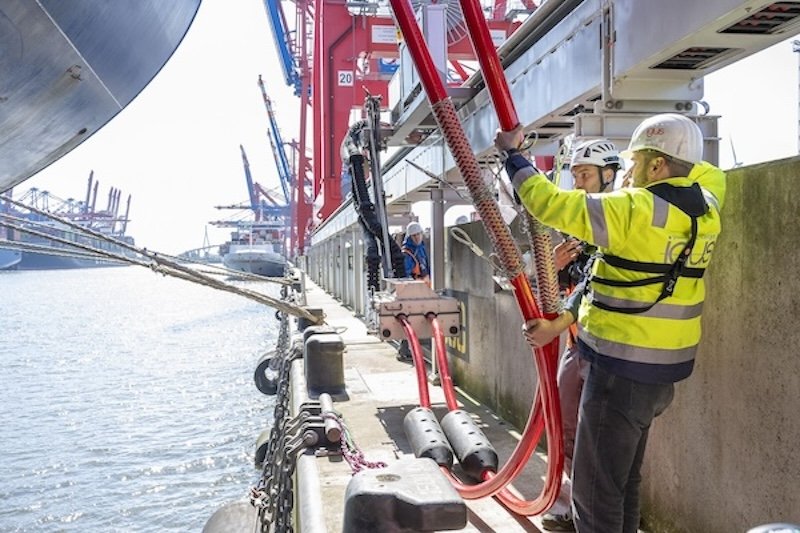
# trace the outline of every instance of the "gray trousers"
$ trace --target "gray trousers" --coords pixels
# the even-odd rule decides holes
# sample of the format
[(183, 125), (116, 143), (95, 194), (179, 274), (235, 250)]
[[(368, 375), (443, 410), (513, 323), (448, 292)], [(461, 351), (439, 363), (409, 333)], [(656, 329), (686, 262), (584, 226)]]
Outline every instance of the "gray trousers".
[[(571, 475), (575, 439), (577, 428), (579, 406), (584, 382), (588, 374), (590, 363), (581, 357), (577, 345), (573, 344), (565, 349), (559, 362), (557, 377), (558, 390), (562, 416), (564, 451), (564, 471), (567, 476)], [(548, 512), (558, 515), (570, 515), (571, 501), (571, 483), (569, 477), (565, 477), (562, 482), (561, 489), (557, 500)]]
[(653, 419), (664, 411), (673, 400), (674, 384), (648, 384), (638, 382), (612, 374), (592, 363), (582, 394), (573, 462), (572, 493), (575, 526), (579, 533), (637, 533), (639, 524), (641, 470), (649, 429)]
[(564, 469), (567, 474), (571, 472), (574, 447), (577, 429), (579, 407), (583, 386), (589, 371), (590, 363), (581, 357), (577, 345), (574, 345), (565, 349), (560, 360), (557, 376), (558, 389), (562, 415), (565, 460)]

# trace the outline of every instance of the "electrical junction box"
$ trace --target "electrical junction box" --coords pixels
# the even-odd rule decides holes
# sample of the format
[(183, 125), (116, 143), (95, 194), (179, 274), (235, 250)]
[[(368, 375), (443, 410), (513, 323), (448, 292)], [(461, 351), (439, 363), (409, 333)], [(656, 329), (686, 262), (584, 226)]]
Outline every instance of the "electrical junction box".
[(459, 335), (461, 331), (460, 306), (457, 299), (440, 295), (434, 292), (425, 282), (408, 279), (388, 279), (387, 292), (378, 292), (373, 296), (370, 320), (382, 340), (399, 340), (407, 339), (402, 325), (397, 317), (404, 314), (419, 338), (431, 338), (433, 334), (431, 324), (427, 317), (431, 313), (435, 314), (445, 336), (451, 337)]

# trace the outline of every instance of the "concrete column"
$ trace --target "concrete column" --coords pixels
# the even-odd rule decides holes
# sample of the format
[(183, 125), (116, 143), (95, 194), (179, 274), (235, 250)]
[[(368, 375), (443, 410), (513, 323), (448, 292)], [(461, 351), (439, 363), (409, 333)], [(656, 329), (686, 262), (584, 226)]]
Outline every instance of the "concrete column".
[(352, 307), (354, 302), (355, 277), (354, 270), (354, 256), (352, 232), (345, 232), (343, 239), (344, 240), (345, 256), (346, 262), (344, 274), (345, 274), (345, 285), (342, 300), (345, 305)]
[(363, 316), (364, 312), (364, 291), (365, 287), (364, 266), (364, 254), (363, 243), (360, 226), (356, 226), (352, 231), (354, 266), (353, 276), (354, 278), (354, 310), (357, 315)]
[(434, 289), (439, 289), (444, 288), (445, 272), (444, 268), (445, 260), (445, 251), (444, 210), (444, 192), (440, 184), (439, 188), (431, 190), (431, 226), (429, 247), (431, 268), (431, 277)]

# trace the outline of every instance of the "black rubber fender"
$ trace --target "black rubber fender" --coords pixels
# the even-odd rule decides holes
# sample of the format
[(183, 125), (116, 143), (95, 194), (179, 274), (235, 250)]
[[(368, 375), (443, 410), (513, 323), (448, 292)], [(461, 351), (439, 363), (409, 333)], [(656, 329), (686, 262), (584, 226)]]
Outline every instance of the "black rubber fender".
[(260, 433), (256, 441), (256, 448), (254, 458), (254, 463), (256, 468), (263, 468), (263, 465), (269, 445), (269, 441), (271, 434), (271, 428), (267, 428)]
[(795, 524), (781, 523), (773, 523), (759, 526), (748, 530), (748, 533), (800, 533), (800, 526)]
[(257, 531), (260, 524), (258, 514), (258, 510), (248, 501), (237, 501), (226, 504), (217, 510), (206, 523), (203, 528), (202, 533), (228, 533), (234, 531)]
[(254, 374), (255, 385), (260, 392), (266, 395), (275, 395), (277, 391), (279, 378), (278, 368), (280, 361), (276, 357), (276, 352), (272, 350), (266, 353), (262, 356), (257, 364)]

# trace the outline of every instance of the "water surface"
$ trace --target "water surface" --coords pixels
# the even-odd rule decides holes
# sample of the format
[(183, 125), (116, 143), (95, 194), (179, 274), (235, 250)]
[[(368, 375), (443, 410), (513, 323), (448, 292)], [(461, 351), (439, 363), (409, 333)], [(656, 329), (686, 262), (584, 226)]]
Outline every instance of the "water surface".
[[(199, 531), (215, 509), (225, 503), (244, 498), (259, 473), (251, 466), (255, 440), (272, 415), (273, 401), (257, 392), (251, 376), (259, 355), (274, 345), (278, 329), (273, 310), (238, 296), (167, 277), (136, 267), (61, 271), (0, 272), (0, 441), (3, 447), (0, 468), (0, 531), (126, 531), (130, 532)], [(268, 285), (262, 291), (277, 297), (277, 289)]]

